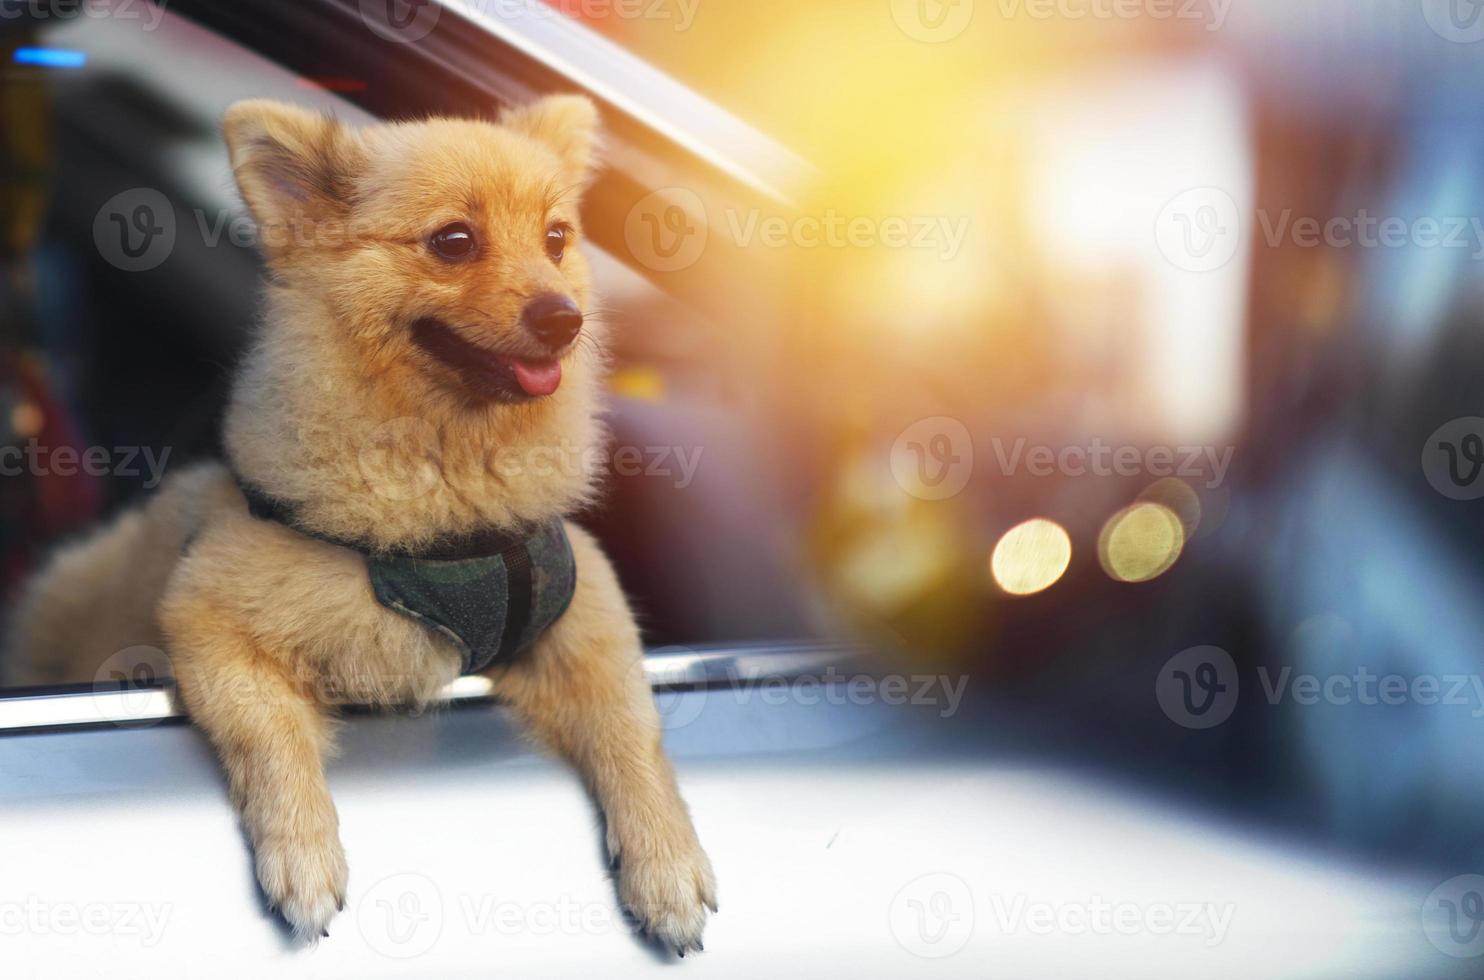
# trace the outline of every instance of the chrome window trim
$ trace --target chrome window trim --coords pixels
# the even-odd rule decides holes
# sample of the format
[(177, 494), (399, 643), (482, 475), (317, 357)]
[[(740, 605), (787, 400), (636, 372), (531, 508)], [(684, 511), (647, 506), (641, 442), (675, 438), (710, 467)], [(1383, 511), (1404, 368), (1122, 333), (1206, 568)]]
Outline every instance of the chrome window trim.
[[(78, 686), (11, 691), (0, 694), (0, 736), (102, 728), (135, 728), (188, 721), (171, 685), (165, 683), (157, 686), (125, 687), (116, 685)], [(847, 666), (857, 660), (848, 648), (825, 643), (783, 642), (700, 648), (668, 647), (649, 652), (644, 661), (652, 689), (673, 690), (717, 685), (742, 686), (773, 678), (793, 678)], [(443, 699), (452, 706), (496, 700), (491, 680), (480, 675), (458, 678), (443, 691)]]
[(500, 5), (503, 13), (516, 15), (496, 17), (487, 12), (488, 0), (438, 0), (443, 7), (454, 9), (495, 37), (544, 64), (596, 98), (616, 108), (735, 179), (781, 203), (792, 204), (792, 190), (812, 177), (814, 168), (784, 146), (610, 40), (537, 0), (508, 0)]

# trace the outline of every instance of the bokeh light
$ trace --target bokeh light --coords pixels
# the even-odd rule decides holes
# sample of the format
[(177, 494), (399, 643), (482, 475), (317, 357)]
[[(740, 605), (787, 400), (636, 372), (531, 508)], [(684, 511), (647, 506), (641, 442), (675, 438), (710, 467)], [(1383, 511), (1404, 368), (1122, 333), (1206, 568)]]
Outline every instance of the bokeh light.
[(1007, 531), (995, 546), (991, 558), (991, 571), (996, 584), (1007, 593), (1014, 595), (1027, 595), (1042, 591), (1054, 584), (1062, 577), (1069, 565), (1071, 556), (1071, 542), (1068, 533), (1056, 522), (1041, 517), (1023, 522)]
[(16, 435), (25, 438), (31, 438), (39, 435), (44, 427), (45, 417), (41, 409), (32, 402), (26, 401), (14, 406), (11, 413), (11, 426)]
[(1144, 500), (1115, 513), (1104, 526), (1099, 536), (1098, 549), (1099, 559), (1105, 571), (1116, 580), (1133, 583), (1149, 581), (1164, 573), (1175, 563), (1184, 547), (1185, 533), (1180, 516), (1168, 507)]
[(1166, 477), (1153, 482), (1139, 494), (1138, 500), (1165, 506), (1179, 517), (1184, 533), (1185, 540), (1191, 540), (1201, 523), (1202, 507), (1198, 493), (1185, 481), (1175, 477)]

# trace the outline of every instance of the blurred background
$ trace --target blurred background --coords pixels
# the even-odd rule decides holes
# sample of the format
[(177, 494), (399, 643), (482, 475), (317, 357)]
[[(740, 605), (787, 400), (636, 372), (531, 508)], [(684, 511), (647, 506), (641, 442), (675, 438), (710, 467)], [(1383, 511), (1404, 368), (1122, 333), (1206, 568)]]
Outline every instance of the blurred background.
[[(586, 516), (612, 552), (655, 646), (817, 638), (848, 642), (908, 668), (970, 678), (963, 717), (990, 746), (1054, 758), (1280, 835), (1382, 864), (1458, 875), (1484, 859), (1484, 559), (1484, 276), (1484, 17), (1472, 0), (1145, 0), (851, 0), (601, 4), (554, 0), (551, 6), (789, 147), (809, 168), (785, 206), (737, 211), (681, 186), (662, 200), (695, 199), (688, 212), (630, 213), (621, 248), (592, 254), (616, 333), (611, 405), (616, 447), (633, 447), (644, 466), (615, 466), (603, 504)], [(56, 542), (135, 499), (169, 470), (215, 453), (226, 380), (252, 326), (260, 271), (215, 127), (222, 108), (240, 96), (281, 97), (365, 121), (357, 96), (382, 85), (377, 66), (323, 76), (289, 72), (169, 9), (136, 4), (137, 17), (10, 18), (0, 23), (1, 423), (10, 466), (0, 483), (4, 583), (12, 588)], [(758, 258), (769, 316), (719, 317), (665, 291), (662, 278), (709, 239)], [(141, 187), (164, 196), (172, 239), (161, 258), (139, 210)], [(56, 450), (105, 448), (94, 473)]]

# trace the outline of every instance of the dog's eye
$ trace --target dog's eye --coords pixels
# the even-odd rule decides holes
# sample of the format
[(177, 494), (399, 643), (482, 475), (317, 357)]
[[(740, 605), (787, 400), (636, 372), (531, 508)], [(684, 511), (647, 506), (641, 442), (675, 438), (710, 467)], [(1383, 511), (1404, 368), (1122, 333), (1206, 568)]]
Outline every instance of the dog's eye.
[(559, 223), (550, 227), (546, 232), (545, 245), (546, 252), (551, 260), (555, 263), (560, 263), (563, 257), (571, 228), (564, 223)]
[(477, 245), (473, 230), (463, 223), (455, 223), (437, 231), (430, 239), (430, 247), (435, 254), (446, 261), (455, 262), (466, 260), (474, 254)]

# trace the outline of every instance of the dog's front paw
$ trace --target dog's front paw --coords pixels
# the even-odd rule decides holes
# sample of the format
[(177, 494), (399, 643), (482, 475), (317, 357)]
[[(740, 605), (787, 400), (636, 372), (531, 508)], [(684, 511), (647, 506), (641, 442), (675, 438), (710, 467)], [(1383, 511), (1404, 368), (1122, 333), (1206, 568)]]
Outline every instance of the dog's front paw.
[(312, 836), (270, 837), (257, 846), (257, 875), (271, 905), (277, 909), (299, 938), (313, 940), (328, 935), (327, 925), (344, 906), (348, 875), (348, 866), (337, 834), (332, 830)]
[(619, 875), (619, 898), (624, 907), (637, 921), (644, 932), (684, 956), (687, 951), (704, 949), (701, 942), (708, 909), (717, 912), (715, 879), (708, 858), (698, 843), (693, 840), (685, 846), (663, 852), (636, 853), (632, 848), (622, 853)]

